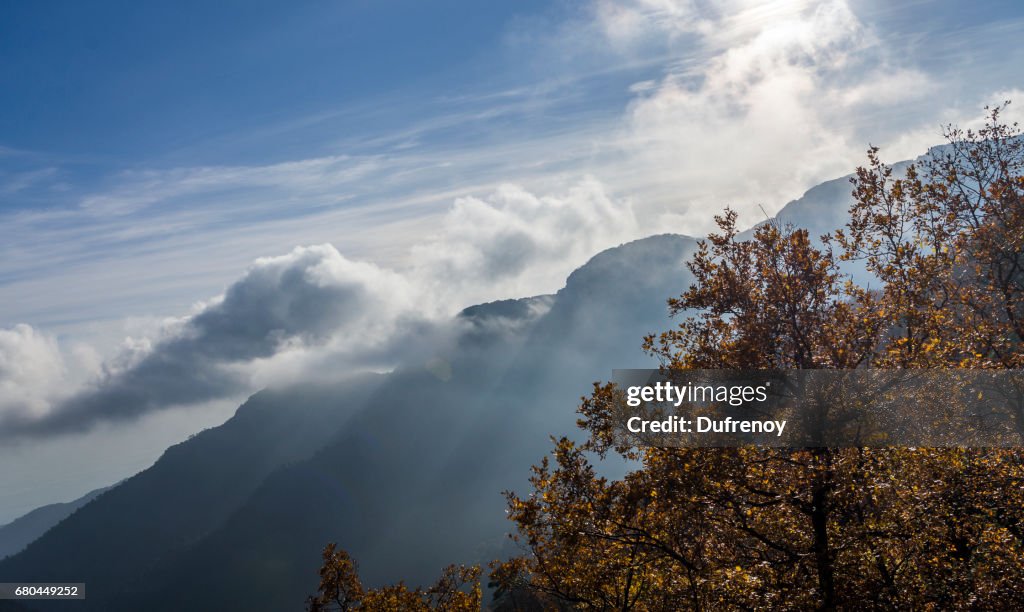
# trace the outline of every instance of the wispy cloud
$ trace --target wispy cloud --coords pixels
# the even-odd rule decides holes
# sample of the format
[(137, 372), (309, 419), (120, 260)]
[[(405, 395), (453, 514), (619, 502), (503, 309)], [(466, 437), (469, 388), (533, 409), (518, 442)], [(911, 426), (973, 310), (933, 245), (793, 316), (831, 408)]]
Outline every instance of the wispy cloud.
[[(291, 197), (315, 196), (334, 193), (380, 169), (380, 158), (352, 158), (344, 155), (307, 159), (263, 166), (178, 168), (160, 171), (152, 170), (123, 172), (116, 178), (117, 186), (112, 190), (83, 198), (79, 207), (86, 213), (98, 216), (123, 215), (137, 213), (155, 205), (174, 206), (180, 210), (190, 208), (189, 203), (180, 200), (198, 195), (207, 196), (225, 194), (240, 190), (279, 190)], [(250, 215), (267, 211), (258, 209), (258, 201), (245, 208)]]
[(43, 182), (48, 181), (58, 174), (57, 168), (53, 167), (45, 167), (27, 171), (10, 173), (4, 175), (0, 175), (0, 196), (11, 196), (30, 188)]

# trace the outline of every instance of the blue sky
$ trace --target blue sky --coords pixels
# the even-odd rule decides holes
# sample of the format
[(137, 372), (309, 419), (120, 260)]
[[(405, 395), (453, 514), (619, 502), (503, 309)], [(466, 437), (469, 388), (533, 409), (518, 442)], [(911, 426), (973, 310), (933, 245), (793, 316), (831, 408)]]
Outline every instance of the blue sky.
[[(163, 233), (248, 226), (365, 201), (443, 192), (435, 207), (451, 204), (450, 190), (472, 193), (475, 183), (500, 181), (501, 170), (486, 176), (469, 170), (427, 174), (442, 150), (454, 157), (499, 142), (521, 140), (523, 126), (543, 139), (577, 129), (594, 116), (620, 111), (627, 100), (628, 75), (599, 75), (567, 96), (565, 80), (589, 79), (570, 65), (552, 71), (548, 59), (534, 53), (532, 37), (556, 37), (561, 18), (578, 15), (578, 8), (537, 3), (395, 2), (239, 3), (152, 5), (125, 2), (87, 6), (71, 3), (13, 5), (0, 33), (4, 94), (0, 116), (0, 214), (24, 214), (18, 236), (35, 242), (34, 229), (60, 243), (61, 254), (52, 265), (82, 266), (88, 262), (153, 252), (152, 231), (110, 231), (111, 217), (139, 230), (148, 222), (166, 222)], [(275, 165), (334, 159), (333, 173), (372, 174), (377, 181), (339, 191), (331, 200), (227, 206), (232, 198), (292, 197), (260, 181), (213, 176), (203, 187), (174, 189), (170, 184), (222, 169), (256, 172)], [(38, 303), (11, 315), (24, 322), (52, 326), (102, 318), (113, 310), (54, 309), (52, 302)], [(206, 287), (171, 304), (160, 314), (171, 314), (222, 285), (262, 252), (250, 251), (225, 263), (225, 274)], [(17, 282), (44, 275), (52, 261), (34, 256), (0, 271), (0, 279)], [(405, 172), (399, 189), (380, 184), (385, 162)], [(196, 223), (168, 218), (200, 208), (212, 213)], [(129, 199), (151, 196), (154, 210)], [(495, 156), (497, 165), (517, 162)]]
[[(330, 357), (358, 367), (361, 355), (387, 353), (365, 339), (346, 349), (335, 341), (353, 325), (372, 328), (391, 343), (411, 311), (434, 321), (475, 302), (556, 291), (569, 272), (601, 249), (657, 232), (704, 234), (721, 206), (732, 204), (749, 224), (820, 182), (851, 172), (871, 142), (893, 161), (918, 155), (940, 141), (943, 123), (974, 124), (984, 105), (1015, 97), (1012, 114), (1024, 110), (1024, 5), (1017, 2), (834, 0), (595, 0), (587, 2), (352, 1), (342, 2), (5, 2), (0, 13), (0, 424), (45, 420), (130, 375), (140, 363), (170, 346), (185, 351), (180, 335), (221, 307), (225, 289), (258, 286), (272, 293), (276, 271), (300, 268), (334, 293), (352, 288), (370, 310), (338, 323), (337, 335), (312, 345), (210, 365), (230, 369), (246, 381), (229, 394), (181, 406), (167, 398), (149, 398), (160, 410), (128, 422), (108, 422), (100, 415), (84, 431), (0, 448), (0, 465), (60, 465), (75, 456), (79, 491), (69, 491), (66, 480), (26, 470), (3, 471), (0, 518), (115, 481), (150, 462), (168, 443), (223, 419), (247, 392), (301, 376), (304, 367)], [(121, 447), (118, 457), (89, 450), (101, 447)], [(397, 295), (387, 308), (374, 299)]]
[[(7, 4), (0, 30), (0, 81), (3, 85), (0, 131), (6, 152), (35, 156), (35, 161), (20, 160), (25, 168), (49, 161), (86, 185), (104, 172), (148, 166), (263, 164), (336, 151), (343, 140), (370, 140), (440, 113), (464, 96), (491, 96), (516, 87), (536, 88), (548, 80), (578, 79), (584, 71), (647, 63), (649, 77), (658, 77), (673, 59), (665, 41), (655, 41), (628, 57), (585, 57), (578, 49), (561, 57), (555, 53), (561, 25), (587, 19), (588, 2), (473, 3), (448, 0), (429, 2), (368, 1), (275, 3), (271, 2), (90, 3), (62, 2)], [(1020, 51), (1007, 46), (1021, 19), (1020, 3), (910, 2), (895, 10), (878, 1), (850, 4), (898, 52), (911, 50), (916, 65), (935, 72), (967, 68), (1013, 78), (1012, 56)], [(573, 111), (593, 111), (597, 107), (622, 110), (627, 94), (623, 89), (589, 100)], [(4, 208), (29, 205), (27, 197), (4, 200)], [(7, 159), (5, 166), (17, 168), (20, 163)], [(640, 69), (620, 78), (643, 75)], [(311, 128), (326, 123), (331, 130)]]
[(24, 3), (6, 6), (0, 51), (4, 55), (3, 80), (8, 85), (2, 131), (12, 147), (110, 164), (161, 163), (186, 150), (189, 163), (268, 162), (285, 158), (290, 151), (236, 148), (205, 150), (202, 145), (231, 134), (411, 92), (432, 96), (491, 77), (489, 67), (501, 50), (494, 44), (517, 13), (538, 9), (540, 3), (376, 2), (307, 2), (303, 3), (256, 2), (106, 3), (84, 5), (76, 2)]

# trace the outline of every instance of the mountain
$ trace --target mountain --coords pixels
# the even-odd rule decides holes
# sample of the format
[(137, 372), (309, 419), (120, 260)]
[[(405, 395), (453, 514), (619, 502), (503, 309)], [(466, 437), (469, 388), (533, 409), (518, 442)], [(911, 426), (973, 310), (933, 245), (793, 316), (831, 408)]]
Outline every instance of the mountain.
[(84, 602), (32, 602), (37, 609), (55, 605), (107, 610), (107, 598), (139, 588), (136, 581), (150, 567), (213, 531), (271, 472), (288, 463), (301, 460), (314, 452), (350, 413), (351, 403), (339, 400), (339, 389), (356, 403), (375, 389), (376, 377), (364, 376), (323, 389), (316, 386), (258, 393), (241, 406), (234, 417), (220, 427), (206, 430), (167, 450), (152, 467), (122, 482), (77, 511), (19, 553), (0, 562), (0, 581), (40, 582), (56, 579), (87, 583), (88, 600)]
[(89, 492), (77, 499), (69, 502), (49, 504), (31, 511), (9, 523), (0, 527), (0, 560), (21, 551), (29, 544), (51, 528), (66, 518), (111, 487), (103, 487)]
[[(550, 436), (577, 436), (575, 407), (594, 381), (608, 379), (615, 368), (654, 366), (639, 348), (643, 335), (670, 327), (665, 300), (684, 291), (693, 280), (684, 264), (697, 246), (695, 238), (665, 233), (601, 252), (572, 274), (558, 294), (498, 302), (466, 308), (437, 339), (435, 352), (426, 359), (417, 352), (389, 374), (364, 376), (328, 384), (262, 391), (248, 400), (228, 422), (169, 449), (151, 468), (129, 479), (76, 512), (18, 554), (0, 562), (1, 581), (75, 580), (88, 583), (87, 601), (32, 604), (39, 609), (137, 610), (300, 609), (305, 596), (316, 589), (319, 552), (333, 540), (357, 558), (364, 581), (372, 585), (404, 579), (411, 584), (430, 583), (447, 563), (482, 563), (510, 554), (502, 490), (526, 491), (529, 468), (550, 452)], [(797, 224), (828, 225), (850, 199), (833, 181), (789, 204), (779, 215)]]
[[(664, 292), (684, 278), (684, 262), (696, 242), (684, 236), (656, 236), (601, 253), (568, 279), (567, 286), (550, 300), (550, 309), (531, 320), (520, 319), (517, 334), (496, 333), (461, 341), (445, 358), (451, 365), (452, 378), (443, 381), (425, 369), (412, 367), (393, 373), (358, 416), (316, 455), (271, 477), (224, 525), (181, 559), (161, 569), (150, 583), (161, 586), (129, 603), (159, 610), (214, 608), (287, 609), (315, 589), (319, 552), (327, 541), (337, 541), (358, 560), (364, 581), (373, 585), (403, 579), (414, 584), (430, 583), (447, 563), (483, 563), (508, 554), (503, 489), (525, 488), (530, 466), (550, 451), (549, 435), (574, 435), (575, 408), (594, 380), (609, 377), (614, 367), (647, 363), (639, 347), (642, 334), (667, 326)], [(508, 322), (494, 325), (510, 308), (505, 302), (470, 312), (480, 327), (503, 328)], [(204, 589), (186, 593), (173, 585), (204, 584)]]
[[(59, 575), (88, 583), (88, 600), (61, 606), (101, 610), (261, 609), (274, 610), (300, 607), (305, 595), (315, 590), (319, 552), (327, 541), (338, 541), (356, 556), (368, 583), (398, 580), (429, 582), (448, 562), (479, 562), (502, 555), (507, 528), (501, 490), (525, 487), (529, 467), (549, 451), (548, 434), (574, 434), (575, 406), (592, 381), (609, 377), (613, 368), (644, 363), (640, 338), (668, 324), (664, 298), (685, 288), (685, 260), (696, 243), (691, 237), (655, 236), (601, 253), (572, 275), (558, 295), (483, 305), (465, 310), (453, 325), (454, 333), (427, 362), (407, 363), (388, 375), (312, 388), (264, 391), (251, 398), (230, 421), (169, 449), (151, 468), (124, 482), (0, 565), (2, 580), (44, 580)], [(39, 609), (56, 609), (56, 604), (34, 603)]]

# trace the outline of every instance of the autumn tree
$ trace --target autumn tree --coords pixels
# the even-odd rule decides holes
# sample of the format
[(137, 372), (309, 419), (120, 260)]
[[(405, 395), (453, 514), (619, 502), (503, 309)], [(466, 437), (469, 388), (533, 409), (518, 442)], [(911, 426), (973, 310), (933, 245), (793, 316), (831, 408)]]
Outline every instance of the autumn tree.
[[(493, 577), (504, 590), (528, 588), (557, 604), (597, 610), (730, 609), (760, 607), (783, 609), (1001, 609), (1023, 606), (1024, 462), (1021, 450), (884, 448), (731, 449), (637, 448), (615, 435), (613, 385), (598, 385), (579, 409), (587, 441), (557, 440), (552, 458), (535, 467), (529, 496), (507, 495), (524, 555), (495, 566)], [(947, 129), (948, 147), (898, 176), (871, 148), (867, 165), (853, 177), (854, 202), (846, 229), (816, 244), (805, 230), (763, 223), (748, 240), (740, 240), (734, 212), (717, 218), (720, 230), (703, 242), (689, 265), (695, 284), (668, 304), (673, 314), (686, 315), (678, 328), (645, 339), (645, 349), (660, 358), (667, 372), (694, 369), (1019, 368), (1024, 357), (1024, 248), (1022, 141), (1017, 126), (1002, 124), (998, 107), (980, 132)], [(878, 285), (858, 288), (840, 273), (840, 260), (861, 260)], [(619, 480), (602, 478), (597, 465), (614, 454), (638, 467)]]
[(417, 588), (411, 589), (401, 582), (374, 589), (364, 589), (359, 578), (356, 564), (347, 553), (332, 543), (326, 546), (322, 554), (323, 562), (320, 571), (320, 584), (317, 594), (310, 596), (307, 601), (307, 611), (312, 612), (344, 612), (348, 611), (371, 612), (477, 612), (481, 609), (482, 593), (479, 580), (481, 568), (450, 565), (444, 569), (440, 578), (434, 585), (427, 589)]
[(880, 283), (881, 290), (872, 294), (868, 289), (854, 288), (856, 294), (871, 305), (870, 314), (894, 333), (876, 362), (876, 366), (919, 367), (1021, 368), (1024, 356), (1024, 260), (1024, 141), (1016, 124), (1007, 125), (999, 120), (1004, 107), (991, 108), (988, 123), (977, 132), (950, 127), (946, 129), (947, 148), (918, 164), (911, 164), (902, 177), (894, 176), (893, 169), (880, 161), (877, 147), (868, 151), (869, 166), (859, 168), (853, 181), (855, 202), (847, 229), (837, 232), (836, 241), (844, 248), (843, 259), (861, 260)]

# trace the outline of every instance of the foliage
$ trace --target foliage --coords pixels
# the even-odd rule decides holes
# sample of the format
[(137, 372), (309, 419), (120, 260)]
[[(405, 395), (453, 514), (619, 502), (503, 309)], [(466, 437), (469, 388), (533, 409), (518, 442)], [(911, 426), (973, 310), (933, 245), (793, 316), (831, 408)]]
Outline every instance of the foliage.
[[(506, 494), (525, 555), (494, 565), (493, 578), (503, 593), (529, 589), (547, 605), (599, 610), (749, 609), (1010, 609), (1024, 607), (1024, 454), (1020, 449), (761, 449), (631, 448), (614, 435), (614, 386), (597, 384), (579, 410), (587, 441), (556, 440), (553, 455), (534, 468), (530, 495)], [(1016, 126), (1001, 124), (997, 107), (979, 132), (947, 128), (947, 150), (898, 176), (872, 149), (852, 180), (854, 201), (846, 229), (815, 244), (805, 230), (765, 223), (747, 240), (739, 240), (735, 212), (717, 218), (720, 230), (703, 242), (689, 266), (697, 282), (669, 304), (673, 313), (689, 315), (677, 328), (645, 339), (645, 347), (669, 369), (1020, 368), (1024, 363), (1024, 143)], [(878, 287), (857, 287), (840, 273), (843, 260), (861, 261), (878, 281)], [(611, 454), (638, 466), (619, 481), (601, 477), (595, 464)]]
[(373, 612), (460, 612), (479, 611), (482, 603), (482, 593), (479, 581), (481, 568), (449, 565), (444, 571), (435, 585), (425, 590), (420, 588), (410, 589), (401, 582), (374, 589), (365, 590), (359, 579), (356, 564), (347, 553), (332, 543), (326, 546), (323, 552), (323, 564), (320, 570), (320, 586), (317, 594), (308, 598), (307, 605), (308, 612), (333, 612), (350, 611)]

